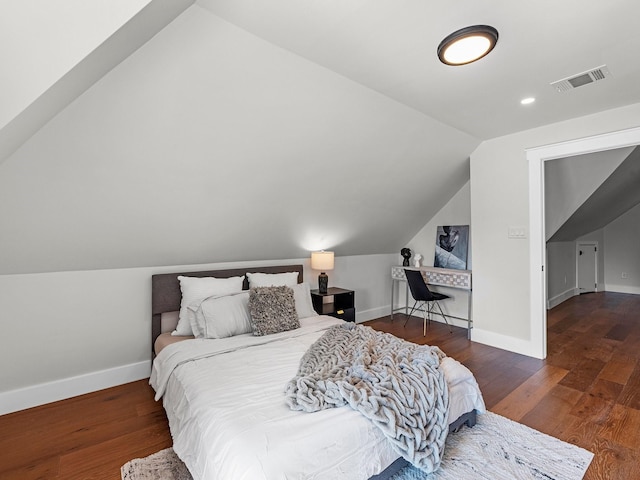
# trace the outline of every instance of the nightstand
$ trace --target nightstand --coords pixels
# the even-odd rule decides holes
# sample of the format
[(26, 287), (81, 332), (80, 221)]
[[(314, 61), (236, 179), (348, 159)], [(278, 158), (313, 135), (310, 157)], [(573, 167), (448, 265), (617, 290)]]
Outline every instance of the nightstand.
[[(334, 287), (329, 287), (326, 294), (321, 294), (318, 289), (311, 290), (312, 303), (315, 311), (321, 315), (327, 315), (342, 319), (346, 321), (355, 322), (355, 291)], [(325, 303), (325, 297), (332, 297), (333, 302)]]

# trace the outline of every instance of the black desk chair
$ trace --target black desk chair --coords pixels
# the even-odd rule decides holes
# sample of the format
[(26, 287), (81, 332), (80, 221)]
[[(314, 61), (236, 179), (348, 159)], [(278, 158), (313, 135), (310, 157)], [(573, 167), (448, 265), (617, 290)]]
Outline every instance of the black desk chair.
[(423, 336), (426, 336), (427, 317), (431, 322), (431, 316), (433, 312), (434, 305), (438, 307), (439, 311), (445, 322), (449, 327), (451, 333), (452, 331), (451, 327), (438, 301), (450, 298), (450, 296), (436, 292), (430, 291), (420, 271), (404, 269), (405, 274), (411, 294), (415, 301), (413, 306), (405, 323), (405, 327), (409, 318), (418, 306), (422, 306), (423, 316)]

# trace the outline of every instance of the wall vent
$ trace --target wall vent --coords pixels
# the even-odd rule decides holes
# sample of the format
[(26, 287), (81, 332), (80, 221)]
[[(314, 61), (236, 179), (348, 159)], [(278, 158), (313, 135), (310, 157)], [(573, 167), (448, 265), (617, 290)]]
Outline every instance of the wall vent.
[(551, 84), (558, 92), (562, 92), (570, 90), (605, 79), (611, 75), (606, 65), (601, 66), (557, 81), (552, 82)]

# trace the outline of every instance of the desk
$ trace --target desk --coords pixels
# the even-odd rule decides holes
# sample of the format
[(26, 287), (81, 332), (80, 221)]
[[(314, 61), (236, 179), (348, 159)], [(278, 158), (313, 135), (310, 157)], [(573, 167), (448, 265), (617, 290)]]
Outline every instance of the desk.
[[(447, 315), (447, 317), (466, 320), (468, 325), (468, 338), (470, 339), (471, 324), (472, 292), (472, 271), (468, 270), (462, 270), (448, 269), (424, 266), (420, 267), (400, 266), (392, 266), (391, 271), (392, 282), (391, 291), (391, 318), (393, 319), (394, 312), (404, 309), (406, 314), (408, 314), (408, 300), (409, 294), (404, 269), (420, 270), (427, 284), (437, 286), (443, 286), (467, 291), (468, 297), (468, 313), (466, 319)], [(405, 307), (402, 307), (394, 309), (394, 294), (396, 283), (400, 281), (405, 282)]]

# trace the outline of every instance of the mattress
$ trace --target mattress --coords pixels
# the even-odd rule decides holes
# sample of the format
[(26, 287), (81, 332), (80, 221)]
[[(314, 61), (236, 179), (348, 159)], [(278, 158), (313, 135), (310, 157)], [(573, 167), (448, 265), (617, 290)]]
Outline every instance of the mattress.
[[(156, 357), (150, 383), (163, 400), (174, 442), (174, 450), (185, 463), (196, 480), (249, 480), (300, 479), (365, 480), (381, 472), (399, 457), (381, 431), (359, 413), (347, 407), (331, 409), (313, 413), (290, 411), (284, 402), (284, 386), (297, 372), (300, 359), (309, 347), (331, 326), (343, 322), (331, 317), (319, 316), (301, 320), (301, 329), (262, 337), (247, 334), (220, 340), (193, 339), (168, 345)], [(446, 359), (442, 364), (450, 392), (449, 424), (462, 414), (472, 410), (484, 413), (484, 403), (475, 379), (466, 367), (452, 359)]]
[(154, 351), (156, 355), (158, 354), (167, 346), (181, 341), (194, 339), (194, 336), (174, 336), (169, 332), (165, 332), (158, 336), (154, 343)]

